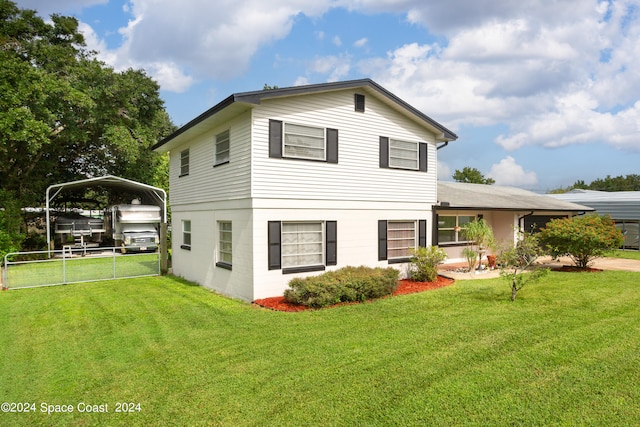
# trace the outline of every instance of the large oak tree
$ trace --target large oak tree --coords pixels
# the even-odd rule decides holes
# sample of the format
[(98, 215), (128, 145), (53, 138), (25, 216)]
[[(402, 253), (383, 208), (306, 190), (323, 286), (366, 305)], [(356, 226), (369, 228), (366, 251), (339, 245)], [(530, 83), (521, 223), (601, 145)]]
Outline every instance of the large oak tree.
[(111, 174), (159, 186), (157, 170), (166, 166), (166, 158), (151, 151), (151, 146), (174, 129), (159, 95), (159, 86), (142, 70), (115, 71), (96, 58), (96, 53), (88, 51), (75, 18), (55, 15), (47, 23), (32, 10), (20, 9), (10, 0), (0, 0), (0, 207), (42, 205), (46, 188), (52, 184)]

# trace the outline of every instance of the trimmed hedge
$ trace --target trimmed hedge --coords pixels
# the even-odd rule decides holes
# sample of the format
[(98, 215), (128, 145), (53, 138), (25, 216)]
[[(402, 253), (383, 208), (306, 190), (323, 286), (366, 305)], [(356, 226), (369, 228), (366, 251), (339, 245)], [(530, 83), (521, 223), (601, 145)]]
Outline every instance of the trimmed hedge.
[(393, 268), (373, 268), (361, 266), (359, 267), (346, 267), (319, 275), (305, 278), (294, 278), (289, 283), (290, 289), (285, 290), (284, 295), (286, 301), (315, 308), (319, 308), (343, 302), (363, 301), (393, 294), (398, 284), (399, 271)]

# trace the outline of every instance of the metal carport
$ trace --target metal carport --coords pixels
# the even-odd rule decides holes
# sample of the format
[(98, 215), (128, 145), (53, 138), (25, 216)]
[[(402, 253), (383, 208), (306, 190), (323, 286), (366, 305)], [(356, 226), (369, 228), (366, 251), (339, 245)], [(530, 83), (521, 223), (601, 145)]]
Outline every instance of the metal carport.
[(85, 188), (95, 186), (99, 186), (127, 190), (139, 194), (146, 204), (154, 204), (160, 206), (162, 211), (162, 218), (160, 234), (161, 260), (161, 270), (163, 273), (167, 271), (167, 206), (166, 193), (163, 189), (127, 179), (110, 175), (100, 177), (85, 179), (71, 182), (56, 184), (49, 186), (46, 191), (46, 216), (47, 238), (49, 254), (52, 252), (49, 243), (51, 241), (50, 204), (62, 191), (80, 188)]

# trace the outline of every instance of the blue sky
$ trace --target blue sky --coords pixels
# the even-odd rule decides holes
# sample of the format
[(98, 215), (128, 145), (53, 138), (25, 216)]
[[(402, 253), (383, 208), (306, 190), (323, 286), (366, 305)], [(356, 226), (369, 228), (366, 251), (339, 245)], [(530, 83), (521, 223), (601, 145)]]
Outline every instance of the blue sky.
[(552, 2), (541, 0), (243, 0), (218, 0), (211, 2), (196, 0), (17, 0), (19, 7), (35, 9), (45, 18), (54, 13), (77, 16), (89, 47), (99, 52), (99, 58), (116, 69), (141, 68), (160, 83), (166, 107), (174, 123), (181, 126), (232, 93), (262, 89), (265, 83), (281, 87), (369, 77), (459, 135), (459, 139), (439, 152), (439, 179), (450, 180), (454, 171), (470, 165), (501, 184), (542, 191), (569, 186), (579, 179), (588, 182), (599, 178), (640, 173), (640, 0), (567, 0)]

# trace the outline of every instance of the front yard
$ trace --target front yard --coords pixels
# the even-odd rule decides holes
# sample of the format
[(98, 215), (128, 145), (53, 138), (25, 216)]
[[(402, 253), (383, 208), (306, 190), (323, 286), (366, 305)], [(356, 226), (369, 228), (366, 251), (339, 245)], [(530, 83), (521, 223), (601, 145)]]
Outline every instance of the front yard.
[[(171, 277), (154, 277), (0, 292), (0, 361), (0, 390), (3, 402), (34, 403), (35, 413), (0, 413), (0, 422), (5, 425), (348, 425), (640, 425), (640, 310), (640, 273), (604, 272), (599, 273), (552, 273), (541, 282), (524, 289), (514, 303), (509, 301), (509, 285), (499, 279), (461, 281), (441, 289), (350, 306), (297, 313), (274, 312), (229, 299)], [(74, 412), (45, 414), (50, 407), (61, 410), (68, 404)], [(90, 408), (109, 412), (86, 413), (87, 404)], [(116, 412), (117, 408), (133, 409), (131, 413)]]

